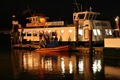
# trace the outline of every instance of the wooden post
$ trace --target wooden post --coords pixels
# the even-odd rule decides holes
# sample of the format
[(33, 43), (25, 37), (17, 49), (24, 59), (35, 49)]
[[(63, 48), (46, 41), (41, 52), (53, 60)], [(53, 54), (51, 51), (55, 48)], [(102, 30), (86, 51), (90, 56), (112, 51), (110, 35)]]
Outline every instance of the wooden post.
[(89, 55), (90, 59), (89, 59), (91, 63), (91, 68), (92, 66), (93, 54), (92, 41), (92, 28), (90, 26), (89, 33)]
[(75, 23), (76, 29), (76, 46), (78, 46), (78, 21), (77, 19)]
[(119, 37), (119, 17), (117, 16), (115, 20), (116, 24), (116, 29), (115, 34), (116, 32), (116, 37)]
[(90, 28), (89, 33), (89, 53), (92, 57), (93, 52), (92, 45), (92, 30)]

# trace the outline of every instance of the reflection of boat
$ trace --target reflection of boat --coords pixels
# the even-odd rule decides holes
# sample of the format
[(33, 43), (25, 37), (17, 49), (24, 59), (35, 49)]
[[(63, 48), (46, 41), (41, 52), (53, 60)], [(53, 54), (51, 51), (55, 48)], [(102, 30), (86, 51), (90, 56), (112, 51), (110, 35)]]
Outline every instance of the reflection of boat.
[(65, 52), (69, 51), (70, 48), (69, 45), (64, 45), (66, 46), (60, 46), (52, 48), (42, 48), (36, 49), (36, 52)]

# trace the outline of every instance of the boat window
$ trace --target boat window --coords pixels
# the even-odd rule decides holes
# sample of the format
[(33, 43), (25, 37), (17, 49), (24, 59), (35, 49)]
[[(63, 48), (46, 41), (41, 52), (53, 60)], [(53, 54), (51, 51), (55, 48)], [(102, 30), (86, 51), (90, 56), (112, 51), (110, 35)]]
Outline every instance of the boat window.
[(91, 18), (91, 19), (95, 20), (96, 19), (96, 15), (92, 15)]
[(107, 29), (105, 29), (106, 36), (107, 35), (109, 35), (109, 33)]
[(43, 35), (43, 31), (39, 31), (39, 36), (42, 37)]
[(105, 29), (106, 36), (107, 35), (112, 35), (112, 31), (109, 29)]
[(83, 35), (83, 31), (84, 30), (80, 29), (79, 28), (78, 33), (81, 37)]
[(86, 19), (89, 19), (89, 14), (87, 14), (86, 17)]
[(37, 36), (37, 31), (33, 31), (33, 36)]
[(78, 17), (78, 19), (84, 19), (85, 14), (79, 14)]
[(25, 36), (26, 34), (26, 32), (24, 31), (22, 31), (21, 36)]
[(75, 19), (76, 16), (75, 15), (73, 19)]
[(27, 32), (27, 36), (31, 36), (32, 32)]
[(93, 19), (93, 14), (87, 14), (86, 17), (86, 19), (90, 19), (88, 20)]
[(113, 30), (109, 29), (109, 34), (112, 35), (112, 31)]
[(52, 36), (57, 36), (57, 32), (52, 32)]
[(99, 35), (101, 35), (100, 29), (97, 29), (98, 36)]
[(33, 18), (33, 23), (35, 20), (35, 18)]
[(96, 37), (97, 33), (96, 29), (93, 29), (93, 32)]
[(93, 19), (93, 16), (95, 15), (91, 14), (89, 15), (89, 19)]

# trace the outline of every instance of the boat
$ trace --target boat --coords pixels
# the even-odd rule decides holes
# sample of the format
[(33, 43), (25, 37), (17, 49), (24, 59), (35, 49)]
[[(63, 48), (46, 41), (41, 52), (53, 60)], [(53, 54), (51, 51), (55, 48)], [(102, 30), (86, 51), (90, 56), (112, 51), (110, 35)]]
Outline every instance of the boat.
[[(92, 30), (93, 34), (92, 35), (92, 43), (95, 44), (104, 44), (104, 38), (111, 38), (113, 37), (112, 28), (110, 22), (110, 21), (103, 20), (99, 19), (100, 14), (99, 12), (95, 12), (90, 8), (91, 9), (86, 11), (82, 11), (74, 12), (73, 15), (73, 23), (71, 24), (64, 24), (64, 21), (61, 20), (57, 21), (50, 21), (48, 22), (49, 17), (38, 15), (34, 15), (26, 18), (31, 22), (25, 24), (27, 25), (24, 27), (18, 27), (18, 32), (20, 33), (19, 38), (19, 42), (30, 42), (28, 41), (35, 42), (39, 42), (40, 40), (40, 35), (43, 34), (49, 34), (51, 38), (52, 37), (55, 36), (54, 33), (57, 33), (58, 41), (60, 43), (74, 43), (80, 45), (82, 45), (83, 42), (83, 45), (87, 43), (89, 46), (90, 36), (89, 38), (90, 32), (88, 31)], [(14, 26), (13, 29), (16, 29)]]
[(60, 46), (52, 48), (39, 48), (34, 51), (38, 52), (68, 52), (70, 50), (70, 46), (68, 45), (64, 45), (66, 46)]

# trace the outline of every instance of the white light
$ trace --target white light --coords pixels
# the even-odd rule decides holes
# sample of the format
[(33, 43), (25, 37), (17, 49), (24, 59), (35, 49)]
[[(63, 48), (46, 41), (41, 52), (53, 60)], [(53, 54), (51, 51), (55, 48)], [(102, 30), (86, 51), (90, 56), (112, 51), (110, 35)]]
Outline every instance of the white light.
[(78, 34), (82, 36), (83, 34), (82, 33), (82, 29), (79, 29), (78, 32)]
[(101, 33), (99, 29), (97, 29), (98, 36), (99, 35), (101, 35)]
[(70, 28), (69, 33), (72, 33), (72, 30)]
[(117, 16), (115, 19), (115, 21), (118, 21), (119, 17)]
[(65, 67), (64, 58), (61, 58), (61, 66), (62, 72), (64, 75), (65, 71)]
[(61, 30), (61, 33), (64, 33), (64, 30)]
[(84, 68), (83, 61), (84, 60), (79, 60), (78, 66), (79, 70), (79, 73), (83, 73)]
[(101, 60), (95, 60), (93, 66), (93, 71), (94, 73), (99, 72), (100, 72), (102, 68), (101, 64)]
[(48, 30), (49, 34), (51, 31), (52, 30)]
[(97, 35), (97, 33), (96, 29), (93, 29), (94, 36), (95, 35)]
[(69, 64), (69, 73), (71, 74), (73, 71), (72, 67), (73, 69), (72, 61), (70, 61)]

